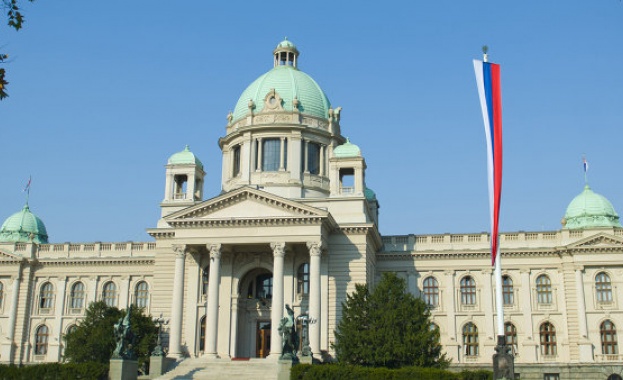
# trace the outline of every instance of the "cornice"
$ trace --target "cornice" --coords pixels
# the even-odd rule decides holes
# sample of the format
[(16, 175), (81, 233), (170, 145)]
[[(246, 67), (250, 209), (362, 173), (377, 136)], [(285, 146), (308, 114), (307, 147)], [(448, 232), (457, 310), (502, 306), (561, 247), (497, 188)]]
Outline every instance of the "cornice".
[(174, 238), (175, 236), (175, 230), (171, 229), (148, 229), (147, 232), (148, 234), (157, 240), (162, 239), (167, 239)]
[(326, 217), (316, 216), (312, 216), (310, 217), (285, 217), (263, 218), (246, 218), (224, 219), (186, 219), (172, 220), (168, 222), (171, 226), (178, 228), (198, 228), (207, 227), (211, 228), (228, 227), (269, 227), (295, 225), (321, 225)]
[(42, 260), (38, 261), (37, 266), (83, 266), (94, 265), (98, 266), (107, 265), (134, 265), (138, 266), (147, 265), (154, 265), (155, 261), (155, 258), (139, 257), (117, 258), (112, 257), (110, 258), (76, 259), (50, 260)]

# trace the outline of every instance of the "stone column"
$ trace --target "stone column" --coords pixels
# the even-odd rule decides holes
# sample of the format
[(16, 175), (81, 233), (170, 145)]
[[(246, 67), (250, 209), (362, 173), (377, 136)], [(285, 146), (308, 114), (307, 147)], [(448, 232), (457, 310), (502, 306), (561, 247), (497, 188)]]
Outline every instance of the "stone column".
[(169, 336), (169, 356), (177, 359), (182, 356), (181, 343), (181, 336), (183, 316), (184, 274), (185, 267), (186, 249), (186, 245), (173, 245), (173, 249), (175, 253), (175, 268), (173, 286), (171, 317), (171, 324)]
[(281, 137), (280, 142), (280, 160), (279, 171), (284, 171), (285, 169), (285, 164), (284, 166), (285, 160), (284, 161), (285, 156), (285, 152), (284, 150), (285, 148), (285, 137)]
[[(446, 351), (449, 357), (457, 362), (461, 362), (460, 351), (459, 349), (462, 343), (458, 337), (457, 339), (456, 313), (456, 309), (457, 305), (455, 299), (456, 295), (454, 283), (455, 274), (455, 270), (444, 271), (445, 277), (445, 291), (446, 297), (444, 297), (445, 304), (444, 307), (447, 314), (447, 329), (448, 339), (445, 345), (447, 346)], [(459, 338), (461, 335), (459, 332)]]
[(262, 157), (263, 153), (262, 142), (262, 138), (258, 138), (257, 141), (257, 153), (256, 158), (257, 156), (256, 167), (256, 171), (262, 171), (263, 169), (262, 164), (263, 160)]
[(218, 324), (219, 302), (220, 274), (221, 244), (210, 244), (207, 245), (210, 255), (208, 294), (206, 308), (206, 327), (205, 356), (212, 358), (218, 358), (217, 347)]
[(321, 312), (320, 308), (321, 304), (321, 278), (320, 273), (322, 242), (308, 242), (307, 246), (309, 250), (310, 258), (310, 271), (309, 308), (309, 319), (317, 321), (309, 325), (309, 337), (312, 354), (320, 358), (320, 350)]
[[(483, 302), (480, 308), (485, 314), (485, 325), (483, 330), (486, 334), (487, 340), (483, 340), (483, 347), (487, 345), (494, 346), (497, 342), (497, 334), (494, 323), (494, 314), (496, 309), (495, 296), (495, 284), (493, 271), (490, 269), (485, 269), (481, 271), (486, 283), (484, 287), (484, 300), (478, 300)], [(500, 318), (501, 316), (496, 314), (495, 318)]]
[(278, 330), (279, 325), (283, 317), (284, 309), (284, 269), (285, 243), (271, 243), (271, 247), (273, 251), (274, 260), (273, 265), (273, 289), (271, 311), (271, 347), (269, 357), (272, 359), (278, 359), (282, 352), (282, 338)]
[(594, 362), (593, 355), (592, 345), (588, 337), (588, 333), (584, 287), (583, 280), (583, 267), (579, 266), (575, 268), (575, 278), (577, 293), (577, 307), (580, 337), (579, 338), (580, 362)]

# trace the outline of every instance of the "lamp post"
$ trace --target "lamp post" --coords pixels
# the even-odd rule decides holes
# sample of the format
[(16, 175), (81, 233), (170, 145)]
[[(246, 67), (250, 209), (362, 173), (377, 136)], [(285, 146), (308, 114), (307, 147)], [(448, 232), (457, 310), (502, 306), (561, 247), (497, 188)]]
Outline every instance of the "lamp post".
[(297, 319), (301, 322), (303, 339), (302, 345), (301, 356), (307, 357), (308, 356), (312, 356), (312, 354), (309, 339), (309, 326), (316, 323), (318, 321), (314, 318), (310, 318), (308, 309), (304, 314), (300, 315)]
[(168, 319), (164, 319), (162, 314), (160, 314), (160, 316), (156, 318), (153, 318), (153, 321), (156, 325), (158, 330), (157, 335), (157, 344), (152, 353), (150, 354), (153, 356), (165, 356), (165, 353), (162, 347), (162, 327), (168, 325), (169, 321)]

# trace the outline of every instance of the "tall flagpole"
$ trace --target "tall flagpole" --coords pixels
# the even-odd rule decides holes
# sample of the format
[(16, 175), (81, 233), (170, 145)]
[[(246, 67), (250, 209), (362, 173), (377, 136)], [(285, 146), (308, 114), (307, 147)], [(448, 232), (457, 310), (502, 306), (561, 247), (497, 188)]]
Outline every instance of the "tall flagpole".
[(500, 65), (488, 62), (487, 47), (483, 45), (483, 61), (474, 60), (474, 66), (485, 129), (485, 134), (487, 142), (487, 158), (489, 195), (491, 226), (491, 233), (490, 237), (491, 245), (490, 251), (492, 256), (491, 264), (494, 268), (496, 312), (497, 318), (496, 322), (497, 342), (493, 359), (494, 380), (514, 378), (514, 360), (507, 347), (504, 326), (504, 305), (500, 247), (499, 221), (502, 181), (502, 116), (501, 93), (501, 80)]

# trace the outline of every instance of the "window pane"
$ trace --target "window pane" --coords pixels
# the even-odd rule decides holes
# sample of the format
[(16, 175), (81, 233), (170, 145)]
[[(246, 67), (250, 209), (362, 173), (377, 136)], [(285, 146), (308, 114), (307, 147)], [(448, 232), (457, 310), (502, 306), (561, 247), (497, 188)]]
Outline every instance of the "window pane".
[(308, 162), (308, 171), (312, 174), (319, 174), (320, 168), (320, 145), (316, 143), (311, 143), (311, 141), (308, 145), (308, 150), (307, 154)]
[(280, 163), (280, 139), (264, 139), (262, 142), (262, 171), (278, 171)]
[(48, 330), (47, 326), (43, 325), (37, 328), (35, 338), (35, 355), (43, 355), (47, 354), (48, 336)]
[(305, 263), (300, 265), (298, 270), (297, 277), (297, 293), (300, 295), (309, 295), (309, 263)]
[(600, 326), (600, 331), (602, 350), (602, 354), (614, 355), (618, 353), (618, 345), (615, 325), (609, 320), (605, 320)]
[(547, 275), (542, 275), (537, 278), (537, 299), (538, 303), (545, 304), (552, 304), (552, 292), (551, 281)]
[(145, 308), (148, 306), (149, 294), (149, 287), (147, 283), (148, 282), (142, 281), (137, 284), (136, 289), (135, 299), (136, 301), (136, 306), (140, 307)]
[(232, 173), (234, 177), (238, 175), (240, 172), (240, 147), (239, 145), (234, 147), (233, 152), (233, 173)]
[(596, 276), (595, 287), (596, 287), (597, 299), (598, 302), (612, 302), (612, 286), (610, 278), (608, 274), (601, 272)]
[(508, 276), (503, 276), (502, 280), (503, 290), (502, 288), (503, 298), (503, 304), (506, 305), (513, 305), (514, 302), (513, 285), (512, 279)]
[(469, 323), (463, 327), (463, 342), (465, 355), (470, 356), (475, 356), (479, 354), (478, 335), (478, 329), (473, 323)]
[(53, 285), (51, 283), (47, 282), (42, 286), (41, 291), (40, 304), (40, 308), (45, 309), (47, 309), (52, 308), (54, 293)]
[(474, 279), (470, 276), (465, 276), (461, 281), (461, 300), (462, 304), (469, 305), (474, 305), (476, 302), (476, 288)]
[(76, 282), (72, 287), (70, 297), (70, 307), (74, 309), (82, 309), (84, 302), (84, 284), (81, 282)]
[(116, 307), (116, 286), (112, 281), (110, 282), (109, 282), (104, 285), (103, 294), (103, 300), (107, 306), (114, 307)]
[(429, 306), (433, 307), (437, 307), (439, 303), (439, 292), (438, 281), (433, 277), (429, 277), (424, 280), (423, 287), (424, 300)]

